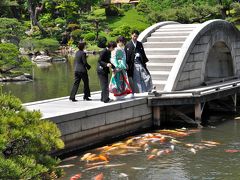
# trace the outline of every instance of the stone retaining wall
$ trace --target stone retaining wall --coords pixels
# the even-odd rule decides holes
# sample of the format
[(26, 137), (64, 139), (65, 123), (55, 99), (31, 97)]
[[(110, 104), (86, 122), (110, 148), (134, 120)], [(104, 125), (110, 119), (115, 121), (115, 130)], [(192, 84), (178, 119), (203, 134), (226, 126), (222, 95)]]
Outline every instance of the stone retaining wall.
[(118, 104), (114, 104), (111, 106), (107, 106), (89, 110), (61, 116), (50, 118), (53, 122), (55, 122), (61, 131), (62, 135), (62, 138), (65, 143), (65, 149), (59, 152), (60, 154), (72, 151), (83, 148), (115, 138), (121, 136), (128, 134), (132, 132), (143, 130), (152, 127), (152, 112), (151, 108), (147, 104), (147, 98), (142, 98), (133, 101), (127, 102), (122, 102)]

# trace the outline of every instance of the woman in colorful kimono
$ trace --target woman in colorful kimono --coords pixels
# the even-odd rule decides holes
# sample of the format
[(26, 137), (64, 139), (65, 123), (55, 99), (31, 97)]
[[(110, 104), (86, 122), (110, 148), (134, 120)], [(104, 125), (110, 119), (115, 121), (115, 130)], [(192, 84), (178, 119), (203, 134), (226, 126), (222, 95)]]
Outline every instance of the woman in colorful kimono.
[(123, 96), (129, 94), (133, 93), (132, 92), (129, 82), (127, 74), (126, 55), (124, 49), (124, 48), (126, 41), (124, 37), (120, 36), (117, 40), (117, 46), (111, 54), (111, 62), (115, 67), (114, 71), (113, 69), (112, 76), (110, 81), (109, 88), (110, 92), (116, 97)]

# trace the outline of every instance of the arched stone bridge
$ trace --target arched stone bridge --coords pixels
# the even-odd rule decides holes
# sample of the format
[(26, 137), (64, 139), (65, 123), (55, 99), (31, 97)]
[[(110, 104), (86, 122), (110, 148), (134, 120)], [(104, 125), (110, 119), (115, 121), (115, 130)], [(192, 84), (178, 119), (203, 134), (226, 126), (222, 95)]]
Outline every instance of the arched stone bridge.
[(201, 24), (182, 24), (175, 22), (160, 22), (148, 28), (140, 34), (138, 40), (144, 44), (146, 54), (149, 59), (147, 66), (152, 76), (153, 82), (158, 91), (170, 91), (183, 90), (200, 86), (205, 82), (216, 81), (225, 78), (238, 77), (240, 74), (240, 34), (236, 27), (224, 20), (211, 20)]

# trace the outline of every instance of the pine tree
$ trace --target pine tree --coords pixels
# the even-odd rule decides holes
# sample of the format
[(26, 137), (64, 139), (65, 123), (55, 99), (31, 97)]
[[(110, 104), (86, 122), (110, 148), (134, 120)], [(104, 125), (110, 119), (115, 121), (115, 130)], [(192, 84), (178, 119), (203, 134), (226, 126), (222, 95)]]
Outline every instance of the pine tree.
[(0, 179), (51, 179), (50, 176), (55, 176), (56, 172), (60, 170), (55, 168), (60, 161), (56, 158), (52, 157), (49, 155), (51, 151), (63, 148), (64, 144), (60, 137), (61, 135), (59, 130), (56, 125), (52, 122), (45, 120), (41, 119), (41, 113), (38, 111), (29, 111), (23, 107), (21, 101), (12, 95), (0, 94)]

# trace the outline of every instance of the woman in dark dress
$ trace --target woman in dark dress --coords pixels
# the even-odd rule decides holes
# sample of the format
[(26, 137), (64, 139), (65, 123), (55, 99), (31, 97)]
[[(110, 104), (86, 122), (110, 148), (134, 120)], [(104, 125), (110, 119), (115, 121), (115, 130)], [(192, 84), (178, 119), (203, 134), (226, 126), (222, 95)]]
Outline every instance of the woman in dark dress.
[(109, 98), (109, 89), (108, 85), (109, 81), (108, 77), (109, 71), (110, 73), (109, 68), (113, 69), (115, 68), (113, 64), (110, 61), (111, 55), (111, 51), (113, 51), (116, 46), (116, 42), (109, 42), (107, 48), (106, 45), (107, 39), (105, 38), (104, 37), (98, 45), (98, 47), (103, 48), (104, 48), (100, 53), (100, 54), (97, 66), (97, 73), (100, 81), (100, 85), (102, 90), (101, 95), (101, 102), (102, 100), (105, 104), (106, 103), (113, 101)]
[(83, 42), (79, 42), (78, 46), (79, 50), (77, 52), (75, 56), (74, 65), (74, 71), (75, 79), (71, 92), (69, 100), (70, 100), (74, 102), (78, 101), (75, 98), (76, 95), (78, 90), (81, 79), (83, 80), (84, 86), (84, 95), (83, 99), (88, 101), (92, 99), (89, 98), (90, 96), (89, 80), (87, 70), (88, 70), (92, 67), (87, 63), (86, 57), (86, 53), (83, 51), (85, 47), (85, 43)]

